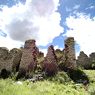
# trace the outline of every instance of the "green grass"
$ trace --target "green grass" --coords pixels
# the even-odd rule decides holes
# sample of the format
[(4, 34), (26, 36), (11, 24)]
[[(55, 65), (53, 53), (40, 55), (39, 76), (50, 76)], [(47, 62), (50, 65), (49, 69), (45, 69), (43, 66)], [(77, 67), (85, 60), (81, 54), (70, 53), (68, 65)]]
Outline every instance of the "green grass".
[(17, 84), (17, 82), (11, 79), (5, 79), (7, 80), (0, 79), (0, 95), (95, 95), (95, 84), (94, 80), (92, 83), (92, 79), (95, 80), (94, 77), (95, 77), (94, 74), (95, 76), (95, 71), (85, 71), (87, 75), (88, 75), (91, 80), (91, 83), (88, 85), (87, 90), (88, 91), (86, 91), (84, 86), (81, 84), (76, 84), (69, 79), (65, 73), (60, 73), (55, 77), (51, 79), (43, 80), (45, 81), (40, 81), (33, 83), (27, 80), (26, 81), (22, 81), (21, 80), (22, 84)]
[(90, 82), (90, 83), (88, 87), (88, 91), (90, 94), (91, 95), (95, 95), (95, 70), (84, 70), (84, 71), (89, 78)]
[(50, 81), (47, 80), (33, 83), (31, 82), (26, 81), (22, 81), (22, 84), (18, 84), (14, 81), (10, 80), (12, 79), (9, 79), (5, 80), (0, 80), (0, 95), (87, 95), (86, 92), (82, 86), (82, 84), (78, 85), (73, 84), (69, 83), (65, 84), (61, 84), (56, 82)]
[(84, 71), (86, 74), (86, 76), (87, 74), (91, 82), (95, 82), (95, 70), (84, 70)]

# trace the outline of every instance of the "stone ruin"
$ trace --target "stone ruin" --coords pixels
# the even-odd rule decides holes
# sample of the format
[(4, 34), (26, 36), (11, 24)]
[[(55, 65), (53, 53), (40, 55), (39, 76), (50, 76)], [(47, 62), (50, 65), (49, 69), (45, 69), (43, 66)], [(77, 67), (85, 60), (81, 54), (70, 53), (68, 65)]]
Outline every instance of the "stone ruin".
[(94, 52), (89, 55), (90, 62), (95, 63), (95, 52)]
[(89, 55), (90, 63), (91, 68), (95, 70), (95, 52), (94, 52)]
[[(4, 70), (4, 72), (5, 72), (9, 71), (7, 72), (16, 72), (19, 68), (20, 61), (21, 59), (22, 53), (20, 49), (17, 49), (15, 48), (9, 51), (7, 48), (1, 47), (0, 50), (0, 71), (2, 75)], [(6, 74), (5, 75), (6, 77)]]
[(9, 58), (11, 58), (12, 62), (11, 65), (12, 63), (12, 70), (14, 73), (18, 71), (19, 69), (19, 67), (22, 55), (22, 50), (14, 48), (11, 50), (10, 51), (9, 55), (10, 53)]
[(44, 60), (44, 62), (52, 64), (51, 63), (57, 64), (57, 57), (56, 57), (53, 45), (52, 45), (48, 47), (48, 51), (46, 56)]
[(13, 72), (15, 68), (16, 71), (18, 65), (20, 64), (21, 57), (22, 53), (20, 49), (17, 49), (15, 48), (11, 50), (10, 51), (6, 48), (1, 47), (0, 50), (0, 73), (2, 69), (5, 69), (11, 72), (12, 70)]
[(44, 59), (44, 53), (40, 51), (39, 52), (39, 56), (38, 54), (37, 59), (39, 67), (38, 68), (40, 67), (41, 68), (40, 64), (43, 63)]
[(86, 68), (88, 68), (90, 64), (89, 65), (90, 62), (89, 57), (82, 51), (81, 51), (78, 57), (77, 62), (78, 66)]
[(52, 45), (48, 47), (48, 51), (43, 63), (43, 69), (48, 76), (51, 76), (56, 74), (58, 70), (57, 57), (56, 57), (53, 45)]
[(0, 50), (0, 72), (4, 69), (5, 69), (11, 72), (12, 70), (12, 60), (11, 59), (13, 58), (9, 58), (7, 57), (9, 54), (9, 50), (7, 48), (1, 47)]
[(57, 62), (60, 64), (62, 61), (63, 63), (64, 57), (63, 56), (64, 54), (62, 50), (58, 49), (56, 49), (55, 52), (57, 58)]
[(76, 61), (75, 50), (75, 46), (74, 48), (75, 44), (74, 39), (73, 37), (68, 37), (65, 41), (65, 49), (63, 51), (63, 62), (65, 66), (66, 67), (72, 69), (76, 68)]
[(82, 51), (81, 51), (77, 59), (77, 61), (76, 61), (78, 66), (83, 68), (86, 69), (93, 69), (93, 65), (95, 69), (95, 52), (92, 53), (88, 55), (90, 56), (88, 56)]
[(35, 40), (27, 40), (25, 43), (24, 48), (22, 50), (22, 55), (20, 63), (19, 72), (19, 73), (22, 72), (23, 74), (22, 69), (24, 72), (24, 74), (25, 72), (27, 77), (27, 75), (31, 75), (31, 72), (34, 72), (37, 66), (37, 57), (39, 54), (39, 49), (36, 47)]
[[(18, 72), (19, 78), (21, 75), (26, 76), (31, 76), (32, 73), (30, 72), (34, 72), (37, 68), (37, 66), (39, 63), (39, 61), (41, 65), (44, 70), (45, 71), (49, 73), (57, 73), (58, 67), (58, 65), (59, 61), (63, 61), (63, 64), (65, 64), (65, 67), (70, 68), (74, 68), (72, 69), (76, 68), (75, 50), (74, 45), (74, 38), (72, 37), (70, 37), (65, 40), (65, 49), (63, 51), (57, 50), (55, 51), (53, 47), (53, 46), (52, 44), (49, 48), (48, 46), (48, 51), (46, 56), (44, 59), (44, 55), (41, 51), (40, 53), (39, 50), (36, 46), (35, 40), (29, 40), (25, 41), (25, 43), (24, 48), (18, 49), (15, 48), (10, 51), (8, 49), (1, 47), (0, 50), (0, 71), (1, 73), (2, 69), (6, 69), (7, 71), (14, 72)], [(58, 60), (58, 56), (56, 56), (56, 53), (59, 53), (60, 55), (60, 60)], [(61, 55), (60, 53), (61, 51)], [(40, 59), (41, 57), (41, 61)]]

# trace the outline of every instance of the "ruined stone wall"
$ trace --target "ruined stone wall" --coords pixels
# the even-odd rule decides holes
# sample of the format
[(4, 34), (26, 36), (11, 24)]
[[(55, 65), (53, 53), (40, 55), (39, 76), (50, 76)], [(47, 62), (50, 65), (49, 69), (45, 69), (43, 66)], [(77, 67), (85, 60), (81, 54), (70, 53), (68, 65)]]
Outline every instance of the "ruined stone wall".
[(46, 75), (51, 76), (56, 74), (58, 70), (57, 57), (56, 57), (53, 45), (52, 45), (48, 47), (48, 51), (43, 63), (43, 70), (45, 71)]
[(64, 60), (61, 59), (65, 59), (63, 57), (64, 54), (62, 50), (58, 49), (57, 50), (56, 48), (55, 53), (57, 57), (57, 60), (59, 64)]
[(37, 57), (38, 65), (41, 66), (44, 60), (44, 53), (40, 51), (39, 50), (39, 55)]
[[(36, 41), (34, 40), (29, 40), (25, 41), (25, 43), (24, 48), (18, 49), (15, 48), (9, 51), (8, 49), (2, 47), (1, 49), (0, 47), (0, 72), (3, 69), (5, 69), (11, 72), (12, 71), (17, 71), (19, 68), (19, 72), (22, 69), (26, 71), (28, 73), (34, 71), (35, 71), (35, 70), (37, 66), (37, 62), (38, 64), (37, 60), (38, 58), (39, 63), (44, 62), (42, 63), (46, 63), (48, 67), (50, 71), (50, 68), (49, 67), (54, 66), (55, 66), (54, 69), (56, 68), (57, 70), (58, 64), (56, 64), (62, 60), (64, 61), (66, 67), (71, 68), (75, 68), (76, 66), (75, 50), (74, 45), (75, 45), (74, 42), (74, 38), (72, 37), (70, 37), (66, 39), (65, 42), (65, 47), (64, 51), (57, 50), (55, 51), (54, 48), (52, 45), (49, 47), (48, 46), (48, 51), (46, 56), (44, 59), (44, 54), (38, 51), (40, 50), (36, 47)], [(56, 56), (55, 52), (57, 53), (58, 55)], [(63, 58), (62, 56), (63, 54)]]
[(91, 66), (90, 67), (91, 63), (90, 65), (90, 60), (88, 56), (82, 51), (81, 51), (77, 59), (77, 65), (86, 69), (90, 68)]
[(10, 50), (9, 57), (10, 60), (11, 58), (12, 66), (12, 71), (15, 72), (19, 70), (19, 67), (22, 55), (22, 50), (21, 49), (13, 48), (14, 49)]
[(91, 62), (95, 62), (95, 52), (94, 52), (89, 55), (90, 61)]
[(65, 47), (64, 51), (65, 59), (65, 66), (69, 68), (75, 68), (76, 66), (76, 62), (75, 49), (75, 45), (74, 38), (72, 37), (68, 37), (65, 41)]
[(52, 45), (48, 47), (48, 51), (44, 61), (47, 63), (52, 63), (56, 64), (57, 62), (57, 55), (56, 57), (54, 49), (53, 45)]
[(34, 71), (35, 67), (36, 69), (37, 63), (37, 57), (39, 53), (39, 51), (37, 47), (36, 48), (35, 40), (27, 40), (25, 43), (24, 48), (22, 50), (22, 56), (20, 64), (20, 69), (22, 69), (26, 71), (28, 73), (32, 71)]
[(1, 47), (0, 48), (0, 73), (2, 69), (6, 69), (6, 70), (11, 72), (13, 69), (13, 68), (16, 69), (16, 67), (20, 62), (21, 57), (22, 53), (21, 50), (14, 48), (16, 49), (12, 49), (10, 52), (7, 48)]
[(9, 54), (9, 50), (7, 48), (1, 47), (0, 48), (0, 73), (2, 69), (6, 69), (10, 71), (11, 70), (12, 70), (11, 66), (12, 68), (12, 64), (9, 62), (11, 61), (7, 59), (9, 58), (7, 58)]

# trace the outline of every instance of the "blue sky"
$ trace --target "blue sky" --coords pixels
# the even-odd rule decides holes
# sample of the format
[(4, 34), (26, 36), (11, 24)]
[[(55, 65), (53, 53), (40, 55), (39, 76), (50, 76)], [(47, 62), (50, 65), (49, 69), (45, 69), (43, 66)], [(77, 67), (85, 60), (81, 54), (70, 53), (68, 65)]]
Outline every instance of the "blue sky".
[(41, 51), (46, 52), (47, 47), (52, 44), (54, 45), (55, 49), (58, 48), (63, 49), (64, 47), (64, 41), (67, 37), (71, 36), (75, 38), (76, 44), (76, 53), (78, 56), (79, 51), (83, 50), (85, 53), (89, 55), (91, 52), (95, 52), (94, 37), (95, 39), (95, 0), (26, 0), (0, 0), (0, 46), (5, 46), (9, 48), (10, 49), (14, 47), (18, 47), (22, 46), (25, 40), (30, 39), (34, 39), (38, 42), (37, 43)]

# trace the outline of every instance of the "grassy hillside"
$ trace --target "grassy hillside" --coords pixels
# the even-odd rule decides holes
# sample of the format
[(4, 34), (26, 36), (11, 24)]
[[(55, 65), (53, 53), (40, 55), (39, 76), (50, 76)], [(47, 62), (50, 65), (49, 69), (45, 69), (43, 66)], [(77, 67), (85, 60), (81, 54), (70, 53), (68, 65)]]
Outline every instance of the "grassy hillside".
[(20, 81), (14, 81), (11, 79), (5, 79), (7, 80), (0, 79), (0, 95), (95, 95), (95, 72), (94, 70), (92, 71), (84, 71), (89, 77), (91, 82), (90, 83), (87, 87), (84, 87), (83, 84), (76, 84), (68, 78), (66, 74), (64, 73), (65, 74), (60, 73), (62, 74), (56, 76), (56, 77), (42, 81), (34, 82), (35, 83), (28, 81), (30, 80)]

